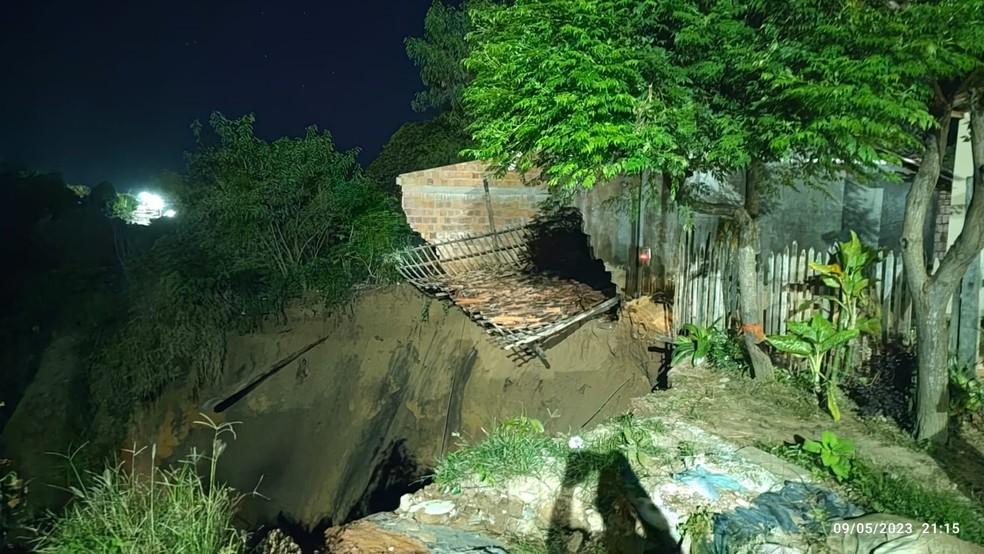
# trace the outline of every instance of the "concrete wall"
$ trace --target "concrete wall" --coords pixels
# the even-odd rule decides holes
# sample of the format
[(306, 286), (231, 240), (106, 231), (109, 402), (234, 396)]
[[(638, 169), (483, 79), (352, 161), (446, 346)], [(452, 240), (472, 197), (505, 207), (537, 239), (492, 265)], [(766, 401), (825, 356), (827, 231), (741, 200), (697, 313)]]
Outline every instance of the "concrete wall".
[[(490, 231), (488, 214), (482, 178), (487, 174), (484, 163), (473, 161), (402, 174), (396, 178), (402, 193), (402, 205), (410, 226), (426, 240), (433, 242), (454, 239), (462, 236), (486, 233)], [(495, 227), (499, 230), (524, 224), (537, 212), (538, 206), (548, 195), (542, 186), (529, 186), (528, 182), (537, 174), (521, 175), (512, 171), (504, 176), (496, 178), (489, 176), (489, 188)]]

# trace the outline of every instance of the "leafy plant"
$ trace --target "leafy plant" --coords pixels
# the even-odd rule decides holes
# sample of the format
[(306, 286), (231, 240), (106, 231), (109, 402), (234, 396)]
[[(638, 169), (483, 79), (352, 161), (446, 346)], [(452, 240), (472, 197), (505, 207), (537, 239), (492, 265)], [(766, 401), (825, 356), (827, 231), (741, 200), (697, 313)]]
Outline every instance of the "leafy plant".
[(655, 444), (653, 438), (653, 433), (663, 429), (661, 421), (655, 420), (638, 420), (631, 412), (614, 417), (609, 423), (609, 431), (590, 443), (590, 448), (594, 451), (605, 453), (619, 451), (625, 454), (626, 458), (644, 468), (650, 459), (664, 454), (664, 450)]
[[(181, 552), (192, 554), (237, 554), (245, 551), (246, 535), (233, 527), (232, 522), (236, 507), (242, 497), (216, 481), (217, 464), (225, 445), (222, 438), (226, 435), (236, 436), (231, 423), (217, 424), (206, 418), (201, 424), (214, 430), (210, 454), (193, 454), (175, 468), (167, 469), (153, 465), (149, 475), (143, 475), (135, 469), (137, 460), (145, 449), (132, 452), (132, 464), (107, 467), (100, 473), (83, 476), (72, 462), (76, 452), (66, 456), (76, 480), (68, 489), (75, 497), (65, 514), (54, 519), (50, 528), (39, 540), (36, 551), (42, 554), (80, 554), (96, 552), (111, 554), (137, 553), (166, 554)], [(203, 480), (198, 473), (198, 466), (203, 460), (206, 464), (207, 477)]]
[(705, 327), (688, 323), (682, 327), (680, 336), (678, 336), (674, 343), (674, 349), (671, 364), (674, 366), (689, 358), (692, 364), (697, 365), (704, 362), (712, 346), (712, 339), (713, 327)]
[(114, 218), (116, 218), (128, 223), (133, 222), (134, 214), (139, 204), (139, 202), (135, 196), (127, 193), (118, 193), (108, 207), (109, 215)]
[(713, 528), (713, 512), (706, 506), (699, 506), (690, 513), (685, 521), (678, 525), (678, 529), (681, 540), (685, 538), (689, 538), (691, 542), (691, 552), (701, 552), (705, 551), (710, 539)]
[(829, 264), (810, 263), (810, 267), (818, 272), (823, 283), (835, 291), (837, 295), (825, 295), (818, 298), (830, 301), (839, 308), (834, 319), (840, 329), (857, 328), (861, 333), (875, 335), (881, 332), (880, 320), (877, 316), (877, 305), (871, 302), (870, 292), (871, 280), (867, 275), (871, 265), (877, 261), (878, 255), (876, 251), (862, 243), (856, 233), (852, 229), (850, 240), (838, 244), (837, 255), (839, 261)]
[(853, 461), (855, 453), (853, 442), (848, 439), (840, 438), (834, 433), (830, 431), (823, 431), (820, 441), (806, 439), (801, 446), (803, 451), (816, 455), (819, 459), (821, 465), (832, 473), (838, 481), (843, 481), (851, 475)]
[(745, 349), (741, 338), (733, 331), (728, 331), (713, 327), (710, 334), (710, 347), (708, 351), (708, 360), (715, 369), (740, 374), (749, 374), (750, 370)]
[(954, 358), (949, 366), (950, 415), (959, 418), (966, 418), (981, 413), (984, 408), (984, 384), (974, 376), (972, 371), (964, 364), (960, 363)]
[(677, 445), (677, 452), (680, 457), (693, 457), (696, 453), (696, 447), (693, 442), (687, 441), (680, 441)]
[(837, 330), (829, 320), (819, 314), (815, 314), (808, 323), (791, 321), (786, 324), (790, 333), (783, 335), (772, 335), (767, 337), (768, 343), (781, 351), (807, 360), (812, 376), (814, 391), (820, 393), (822, 379), (826, 384), (826, 399), (828, 410), (835, 421), (840, 421), (840, 412), (836, 402), (836, 387), (838, 380), (838, 371), (835, 364), (828, 365), (825, 369), (823, 362), (826, 354), (833, 349), (846, 343), (858, 335), (859, 331), (855, 328)]

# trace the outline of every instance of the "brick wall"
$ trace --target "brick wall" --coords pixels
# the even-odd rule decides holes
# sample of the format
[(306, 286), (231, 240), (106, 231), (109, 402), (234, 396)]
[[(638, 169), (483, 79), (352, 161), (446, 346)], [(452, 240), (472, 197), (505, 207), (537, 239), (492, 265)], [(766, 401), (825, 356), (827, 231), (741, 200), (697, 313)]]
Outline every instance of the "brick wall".
[[(431, 242), (449, 240), (463, 236), (486, 233), (490, 231), (482, 178), (486, 172), (484, 164), (473, 161), (402, 174), (396, 178), (402, 193), (402, 206), (411, 227), (425, 239)], [(500, 178), (489, 177), (489, 188), (495, 227), (499, 230), (524, 224), (537, 212), (538, 206), (547, 196), (544, 186), (530, 186), (526, 183), (536, 175), (521, 176), (517, 173), (511, 172)]]

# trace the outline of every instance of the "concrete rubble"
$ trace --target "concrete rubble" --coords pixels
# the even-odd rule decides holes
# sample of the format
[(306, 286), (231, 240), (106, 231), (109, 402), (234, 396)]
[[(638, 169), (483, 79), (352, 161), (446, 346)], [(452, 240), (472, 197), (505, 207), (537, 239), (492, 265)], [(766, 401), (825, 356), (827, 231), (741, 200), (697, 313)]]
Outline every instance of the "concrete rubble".
[[(800, 554), (818, 551), (821, 542), (829, 552), (911, 553), (920, 552), (977, 553), (984, 549), (952, 537), (882, 536), (828, 533), (819, 535), (817, 525), (862, 516), (860, 510), (833, 492), (817, 484), (806, 471), (757, 448), (740, 448), (684, 422), (664, 422), (665, 431), (653, 434), (654, 443), (669, 455), (650, 459), (634, 458), (632, 470), (649, 500), (654, 505), (669, 537), (685, 552)], [(450, 494), (433, 485), (403, 498), (396, 512), (363, 520), (377, 527), (381, 534), (397, 532), (428, 545), (422, 552), (507, 552), (512, 544), (552, 544), (546, 552), (595, 552), (616, 522), (599, 500), (609, 485), (599, 485), (597, 476), (577, 483), (554, 472), (545, 470), (540, 476), (524, 476), (494, 485), (477, 482), (462, 484), (460, 494)], [(696, 538), (680, 535), (692, 514), (706, 514), (710, 519), (709, 534)], [(755, 521), (768, 521), (759, 532), (734, 534), (733, 530)], [(452, 531), (468, 538), (450, 546), (437, 537)], [(903, 521), (898, 516), (871, 514), (862, 517), (890, 521)], [(638, 552), (660, 552), (669, 550), (648, 548), (642, 540)], [(621, 553), (634, 551), (635, 547), (617, 547)], [(370, 552), (366, 550), (337, 550), (341, 552)], [(605, 433), (604, 425), (592, 433)], [(644, 529), (645, 521), (631, 529)]]

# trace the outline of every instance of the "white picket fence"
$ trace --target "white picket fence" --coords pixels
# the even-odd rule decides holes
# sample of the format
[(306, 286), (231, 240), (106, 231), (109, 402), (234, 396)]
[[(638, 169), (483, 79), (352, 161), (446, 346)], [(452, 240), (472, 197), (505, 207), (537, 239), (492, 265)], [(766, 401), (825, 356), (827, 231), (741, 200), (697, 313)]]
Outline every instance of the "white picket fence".
[[(675, 284), (674, 303), (674, 326), (678, 329), (686, 323), (708, 326), (716, 323), (720, 325), (737, 325), (739, 295), (735, 262), (737, 246), (732, 240), (710, 239), (697, 243), (688, 232), (681, 244), (680, 273)], [(780, 252), (768, 254), (760, 261), (760, 273), (764, 328), (766, 334), (785, 334), (787, 320), (808, 320), (816, 311), (828, 308), (821, 297), (832, 292), (817, 279), (817, 272), (809, 267), (811, 262), (829, 264), (835, 251), (833, 247), (827, 251), (804, 249), (793, 243)], [(870, 276), (874, 281), (873, 295), (880, 307), (883, 339), (898, 338), (909, 340), (913, 333), (911, 304), (907, 293), (901, 256), (893, 252), (887, 252), (875, 265)]]

